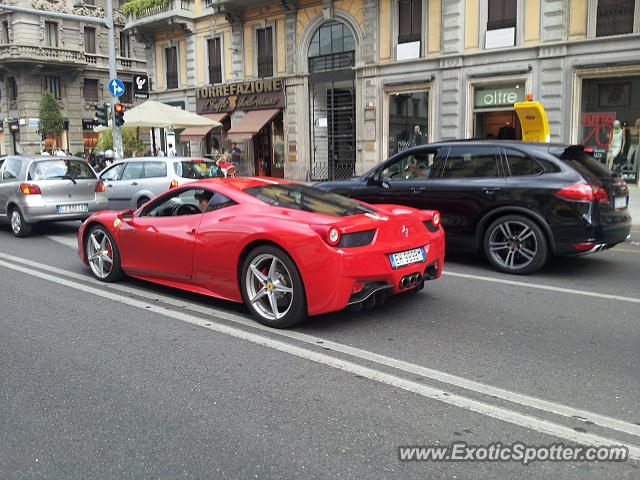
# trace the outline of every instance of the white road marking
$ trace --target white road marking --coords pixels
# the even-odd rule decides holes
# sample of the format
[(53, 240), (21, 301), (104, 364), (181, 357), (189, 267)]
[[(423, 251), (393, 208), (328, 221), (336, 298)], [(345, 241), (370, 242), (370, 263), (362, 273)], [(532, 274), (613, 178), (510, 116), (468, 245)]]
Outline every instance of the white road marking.
[(46, 237), (56, 242), (73, 249), (76, 249), (78, 245), (76, 237), (71, 238), (66, 236), (53, 235), (49, 235)]
[[(635, 303), (640, 303), (640, 298), (636, 298), (588, 291), (574, 289), (570, 289), (548, 285), (502, 279), (493, 277), (469, 274), (455, 272), (445, 269), (442, 274), (457, 277), (485, 281), (505, 284), (509, 285), (553, 291), (559, 293), (564, 293), (587, 296), (598, 298), (602, 298), (619, 301)], [(75, 249), (78, 246), (76, 241), (67, 241), (65, 237), (53, 236), (48, 236), (53, 240), (71, 247)]]
[(564, 293), (594, 297), (626, 302), (636, 303), (640, 303), (640, 298), (637, 298), (586, 291), (559, 287), (554, 286), (509, 280), (492, 277), (469, 274), (460, 273), (444, 270), (442, 275), (452, 276), (464, 278), (499, 283), (516, 286), (552, 291), (560, 293)]
[[(162, 307), (152, 306), (138, 300), (127, 298), (43, 273), (39, 273), (27, 268), (0, 261), (1, 265), (41, 278), (121, 302), (141, 309), (156, 311), (163, 315), (192, 323), (304, 358), (347, 371), (437, 400), (535, 430), (589, 445), (598, 445), (586, 442), (595, 439), (615, 442), (600, 436), (578, 432), (570, 428), (507, 409), (490, 405), (413, 382), (350, 362), (336, 359), (327, 355), (320, 354), (264, 337), (178, 312), (169, 311)], [(385, 365), (487, 395), (491, 395), (519, 404), (584, 421), (591, 421), (605, 427), (633, 435), (639, 435), (639, 427), (627, 422), (512, 392), (441, 372), (301, 333), (290, 331), (274, 330), (252, 322), (237, 315), (205, 307), (120, 285), (109, 284), (109, 287), (154, 300), (162, 300), (175, 306), (186, 307), (188, 303), (193, 310), (197, 310), (278, 335), (325, 347), (363, 359)], [(105, 287), (104, 283), (78, 274), (6, 254), (0, 253), (0, 257), (15, 259), (24, 264), (78, 278)], [(640, 456), (640, 446), (622, 444), (636, 451)], [(321, 359), (299, 354), (299, 350), (315, 356), (320, 355)], [(576, 436), (588, 436), (581, 440), (575, 440)], [(272, 346), (268, 342), (276, 342), (278, 346)], [(365, 375), (358, 369), (364, 369)]]

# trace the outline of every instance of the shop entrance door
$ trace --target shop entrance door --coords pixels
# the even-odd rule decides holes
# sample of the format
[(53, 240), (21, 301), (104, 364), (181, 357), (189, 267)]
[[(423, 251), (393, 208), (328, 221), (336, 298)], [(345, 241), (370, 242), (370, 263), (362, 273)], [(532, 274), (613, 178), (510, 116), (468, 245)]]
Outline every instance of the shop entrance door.
[(269, 123), (262, 128), (254, 137), (254, 149), (255, 153), (254, 162), (256, 175), (263, 176), (272, 176), (272, 168), (271, 170), (272, 161), (271, 124)]
[(355, 89), (353, 81), (312, 84), (313, 91), (310, 99), (312, 116), (311, 133), (312, 150), (311, 161), (311, 174), (312, 180), (331, 180), (341, 178), (349, 178), (354, 175), (356, 156), (355, 152), (356, 136)]
[(483, 139), (489, 138), (522, 140), (522, 135), (521, 126), (517, 115), (514, 110), (503, 110), (499, 111), (476, 111), (474, 115), (475, 119), (474, 138)]

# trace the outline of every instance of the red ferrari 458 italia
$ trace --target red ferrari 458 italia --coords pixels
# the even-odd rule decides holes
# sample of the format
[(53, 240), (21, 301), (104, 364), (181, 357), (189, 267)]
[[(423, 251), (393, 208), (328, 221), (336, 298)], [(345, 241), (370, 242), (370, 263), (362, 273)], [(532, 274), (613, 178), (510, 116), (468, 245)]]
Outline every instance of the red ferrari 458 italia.
[(288, 327), (308, 316), (340, 310), (346, 307), (367, 308), (383, 302), (387, 294), (421, 290), (425, 280), (437, 279), (441, 274), (444, 260), (444, 232), (440, 225), (438, 212), (393, 205), (369, 205), (297, 183), (280, 179), (249, 177), (245, 178), (214, 178), (183, 185), (165, 192), (136, 210), (98, 212), (87, 219), (78, 231), (78, 252), (95, 277), (108, 283), (126, 275), (231, 301), (245, 303), (259, 322), (272, 327)]

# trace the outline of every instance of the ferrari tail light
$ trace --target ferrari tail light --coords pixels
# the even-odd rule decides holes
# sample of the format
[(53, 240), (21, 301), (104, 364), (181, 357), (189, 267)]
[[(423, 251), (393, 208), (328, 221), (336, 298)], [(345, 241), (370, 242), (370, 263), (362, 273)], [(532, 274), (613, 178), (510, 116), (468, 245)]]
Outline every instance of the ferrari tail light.
[(105, 192), (105, 186), (104, 182), (100, 180), (96, 183), (95, 192)]
[(440, 216), (439, 212), (434, 212), (432, 219), (432, 222), (434, 226), (439, 226), (440, 222)]
[(20, 184), (20, 190), (23, 194), (27, 195), (36, 194), (41, 194), (41, 190), (39, 186), (34, 184)]
[(340, 241), (341, 234), (335, 226), (319, 225), (310, 225), (325, 241), (327, 243), (332, 246), (336, 246)]
[(593, 201), (600, 204), (608, 204), (609, 202), (608, 196), (606, 190), (599, 186), (581, 183), (577, 183), (566, 187), (556, 192), (556, 195), (569, 200), (589, 201)]
[(179, 184), (177, 180), (172, 180), (170, 184), (170, 188), (175, 188), (179, 186)]

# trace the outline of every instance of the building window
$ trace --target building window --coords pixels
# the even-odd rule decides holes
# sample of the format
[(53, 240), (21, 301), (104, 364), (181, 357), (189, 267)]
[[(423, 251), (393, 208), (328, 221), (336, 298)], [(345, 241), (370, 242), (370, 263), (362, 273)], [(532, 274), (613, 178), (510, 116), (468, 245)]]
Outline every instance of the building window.
[(506, 28), (515, 28), (517, 20), (517, 0), (488, 0), (488, 15), (487, 30), (496, 30)]
[(633, 32), (634, 14), (635, 0), (598, 0), (596, 20), (596, 37), (626, 34)]
[(61, 99), (61, 95), (60, 78), (52, 76), (45, 76), (45, 89), (50, 91), (56, 99)]
[(7, 80), (7, 92), (9, 99), (13, 101), (17, 100), (17, 84), (14, 77), (8, 77)]
[(338, 22), (329, 22), (321, 26), (315, 34), (310, 43), (308, 56), (309, 68), (310, 73), (345, 69), (355, 65), (355, 40), (351, 31), (346, 25)]
[(58, 47), (58, 24), (55, 22), (45, 22), (45, 46), (50, 47)]
[(90, 101), (99, 101), (98, 83), (97, 79), (84, 79), (84, 85), (83, 89), (84, 99)]
[(122, 96), (120, 96), (120, 99), (122, 103), (132, 103), (133, 101), (133, 84), (134, 83), (125, 81), (124, 86), (125, 90)]
[(128, 34), (124, 33), (120, 33), (120, 55), (125, 58), (131, 58), (131, 54), (130, 37)]
[(221, 37), (212, 38), (207, 40), (208, 52), (208, 56), (209, 80), (210, 84), (222, 83), (222, 68), (221, 45)]
[(388, 155), (390, 156), (408, 148), (419, 145), (428, 143), (428, 114), (429, 110), (428, 95), (428, 91), (419, 91), (415, 92), (390, 93), (388, 99), (388, 114), (389, 144)]
[(272, 31), (272, 27), (256, 29), (257, 43), (257, 49), (258, 77), (261, 78), (269, 77), (273, 76), (273, 50)]
[(174, 88), (178, 88), (178, 66), (177, 51), (177, 47), (173, 46), (165, 49), (166, 88), (170, 89)]
[(3, 21), (2, 24), (3, 27), (2, 32), (2, 41), (7, 44), (10, 43), (9, 29), (9, 25), (8, 21)]
[(95, 54), (96, 52), (96, 32), (95, 28), (85, 27), (84, 30), (84, 35), (85, 51), (86, 53)]
[(398, 5), (398, 44), (421, 41), (422, 11), (422, 0), (399, 0)]

